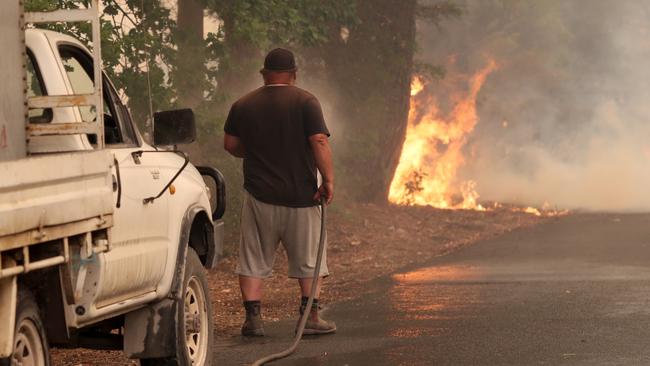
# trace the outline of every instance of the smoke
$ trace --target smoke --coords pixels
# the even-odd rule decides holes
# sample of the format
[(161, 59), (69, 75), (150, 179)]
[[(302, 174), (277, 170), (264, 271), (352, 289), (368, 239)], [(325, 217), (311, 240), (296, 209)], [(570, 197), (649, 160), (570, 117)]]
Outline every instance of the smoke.
[[(527, 1), (465, 0), (456, 2), (465, 10), (462, 19), (444, 21), (439, 28), (423, 23), (418, 25), (421, 61), (471, 73), (477, 71), (488, 57), (494, 57), (500, 68), (489, 76), (477, 100), (478, 124), (467, 145), (466, 160), (460, 178), (475, 180), (482, 200), (538, 205), (545, 203), (562, 208), (608, 211), (642, 211), (650, 209), (650, 95), (650, 4), (643, 0), (608, 1), (604, 0), (578, 1), (548, 0), (543, 2)], [(445, 94), (443, 82), (438, 93)]]

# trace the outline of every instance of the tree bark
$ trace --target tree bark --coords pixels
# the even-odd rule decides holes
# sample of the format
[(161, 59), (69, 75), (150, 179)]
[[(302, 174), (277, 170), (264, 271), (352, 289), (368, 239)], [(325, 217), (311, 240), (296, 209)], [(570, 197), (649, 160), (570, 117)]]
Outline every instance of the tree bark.
[(177, 21), (178, 35), (178, 55), (177, 70), (175, 80), (177, 87), (179, 103), (181, 107), (196, 107), (203, 99), (203, 90), (205, 70), (205, 55), (203, 38), (204, 16), (204, 4), (202, 0), (178, 0), (178, 16)]
[(227, 103), (231, 103), (248, 92), (259, 86), (263, 83), (260, 75), (257, 71), (262, 68), (264, 53), (254, 45), (247, 37), (236, 30), (236, 16), (230, 6), (224, 6), (219, 12), (223, 22), (225, 41), (226, 56), (220, 66), (222, 75), (219, 81), (220, 88), (224, 94)]
[(343, 177), (345, 185), (352, 188), (347, 191), (353, 199), (369, 202), (386, 202), (389, 188), (400, 155), (408, 120), (411, 75), (413, 71), (413, 59), (415, 47), (415, 32), (416, 0), (395, 1), (389, 0), (358, 0), (357, 7), (359, 22), (349, 30), (349, 37), (346, 42), (341, 36), (332, 37), (323, 54), (330, 79), (340, 93), (337, 109), (343, 116), (345, 125), (342, 136), (337, 136), (339, 151), (339, 176)]

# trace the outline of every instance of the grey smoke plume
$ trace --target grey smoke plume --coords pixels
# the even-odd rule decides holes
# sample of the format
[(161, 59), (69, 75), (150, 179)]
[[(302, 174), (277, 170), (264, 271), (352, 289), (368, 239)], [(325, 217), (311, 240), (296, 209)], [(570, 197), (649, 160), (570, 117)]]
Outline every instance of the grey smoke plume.
[(421, 61), (444, 65), (450, 58), (455, 60), (455, 67), (472, 74), (484, 65), (486, 57), (494, 57), (500, 68), (489, 76), (477, 100), (479, 122), (466, 148), (467, 163), (462, 170), (462, 179), (475, 179), (481, 199), (535, 205), (545, 203), (562, 208), (610, 211), (647, 211), (650, 207), (650, 49), (650, 2), (643, 0), (597, 0), (583, 1), (550, 0), (540, 1), (458, 0), (464, 11), (462, 19), (443, 21), (440, 29), (423, 23), (418, 25)]

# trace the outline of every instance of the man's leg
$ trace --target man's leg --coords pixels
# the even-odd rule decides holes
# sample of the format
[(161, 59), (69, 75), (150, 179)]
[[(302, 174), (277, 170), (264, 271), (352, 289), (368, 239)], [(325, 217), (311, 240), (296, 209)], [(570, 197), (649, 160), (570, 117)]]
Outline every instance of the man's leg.
[(239, 275), (239, 283), (241, 291), (243, 301), (261, 301), (263, 292), (263, 279), (249, 276)]
[[(303, 313), (307, 305), (308, 299), (311, 293), (313, 278), (299, 278), (298, 280), (301, 290), (301, 302), (300, 313)], [(312, 304), (312, 308), (318, 310), (318, 301), (322, 283), (323, 277), (319, 277), (316, 286), (316, 290)], [(317, 313), (311, 312), (309, 321), (317, 321)]]
[(263, 290), (263, 279), (271, 274), (276, 249), (279, 244), (279, 235), (275, 226), (273, 208), (268, 205), (262, 205), (245, 191), (241, 220), (241, 230), (238, 267), (239, 281), (242, 298), (246, 313), (246, 319), (242, 327), (242, 336), (263, 336), (264, 332), (261, 311), (261, 302)]
[(297, 278), (301, 289), (301, 300), (300, 313), (309, 312), (309, 316), (305, 327), (304, 334), (322, 334), (336, 332), (336, 325), (332, 322), (319, 318), (319, 305), (318, 301), (323, 277), (328, 275), (326, 249), (323, 253), (322, 261), (314, 299), (311, 309), (306, 309), (308, 298), (312, 289), (312, 282), (316, 264), (320, 235), (321, 212), (318, 206), (303, 208), (286, 208), (287, 219), (285, 233), (281, 240), (287, 251), (289, 266), (289, 277)]
[[(303, 297), (309, 297), (311, 293), (312, 285), (313, 278), (300, 278), (298, 279), (301, 290), (301, 292)], [(318, 278), (317, 286), (315, 295), (315, 299), (318, 299), (319, 297), (323, 277)]]
[(263, 281), (261, 278), (239, 275), (239, 280), (243, 303), (246, 313), (246, 318), (241, 331), (242, 335), (247, 336), (264, 336), (263, 323), (261, 313), (261, 301), (262, 297)]
[(305, 311), (309, 311), (309, 316), (305, 327), (304, 334), (311, 335), (332, 333), (336, 331), (336, 326), (334, 322), (322, 319), (319, 315), (319, 296), (322, 283), (323, 277), (320, 277), (317, 282), (316, 286), (317, 286), (311, 309), (307, 310), (308, 299), (311, 293), (313, 278), (300, 278), (298, 279), (301, 289), (302, 296), (301, 299), (300, 314), (302, 315)]

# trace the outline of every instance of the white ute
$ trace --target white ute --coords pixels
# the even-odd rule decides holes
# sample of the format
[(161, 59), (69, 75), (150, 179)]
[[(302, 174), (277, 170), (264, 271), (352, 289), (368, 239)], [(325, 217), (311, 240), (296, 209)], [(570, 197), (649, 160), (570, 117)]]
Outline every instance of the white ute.
[[(100, 69), (98, 1), (92, 0), (89, 9), (63, 10), (47, 13), (23, 13), (21, 0), (8, 0), (0, 4), (0, 190), (0, 365), (49, 365), (49, 346), (123, 350), (129, 357), (139, 359), (142, 365), (212, 365), (213, 320), (205, 269), (214, 268), (223, 244), (223, 215), (225, 208), (225, 188), (222, 175), (214, 168), (193, 166), (174, 146), (192, 141), (196, 135), (192, 110), (177, 110), (154, 114), (154, 147), (145, 143), (114, 88)], [(77, 39), (61, 34), (32, 28), (25, 31), (25, 24), (56, 21), (89, 21), (93, 28), (93, 51), (89, 51)], [(215, 181), (210, 191), (206, 180)]]

